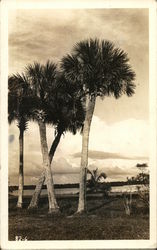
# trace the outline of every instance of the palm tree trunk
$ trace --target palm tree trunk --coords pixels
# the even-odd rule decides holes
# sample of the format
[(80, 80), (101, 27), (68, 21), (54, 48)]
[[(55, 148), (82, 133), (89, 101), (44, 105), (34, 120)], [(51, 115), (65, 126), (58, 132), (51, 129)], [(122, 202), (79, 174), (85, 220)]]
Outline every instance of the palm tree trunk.
[(77, 213), (87, 212), (86, 211), (86, 179), (87, 175), (88, 157), (88, 151), (89, 137), (90, 127), (94, 111), (95, 105), (96, 97), (94, 94), (89, 100), (89, 98), (87, 99), (86, 97), (86, 112), (83, 130), (82, 137), (82, 145), (81, 162), (80, 175), (79, 200), (78, 208)]
[(40, 120), (38, 121), (40, 136), (41, 148), (43, 160), (43, 166), (45, 174), (45, 177), (47, 189), (48, 194), (49, 208), (49, 213), (58, 212), (58, 207), (57, 202), (55, 196), (53, 180), (52, 176), (50, 163), (49, 159), (48, 148), (46, 136), (46, 127), (44, 122)]
[(38, 207), (38, 203), (42, 188), (43, 185), (45, 180), (45, 170), (44, 170), (41, 175), (40, 178), (39, 178), (34, 192), (30, 203), (28, 207), (28, 209), (36, 209)]
[[(30, 203), (28, 209), (33, 209), (38, 207), (38, 203), (40, 196), (43, 184), (44, 184), (45, 178), (45, 170), (44, 170), (41, 175), (39, 179), (34, 192)], [(64, 131), (58, 131), (57, 135), (54, 140), (51, 146), (49, 153), (49, 156), (50, 166), (53, 159), (56, 149), (60, 141), (61, 136), (63, 132)]]
[(21, 128), (20, 130), (19, 139), (19, 178), (18, 193), (18, 197), (17, 206), (18, 208), (22, 208), (23, 202), (23, 191), (24, 181), (23, 166), (23, 158), (24, 142), (24, 132)]
[(60, 141), (61, 137), (63, 133), (63, 130), (59, 130), (52, 144), (49, 152), (49, 155), (50, 165), (52, 161), (57, 147)]

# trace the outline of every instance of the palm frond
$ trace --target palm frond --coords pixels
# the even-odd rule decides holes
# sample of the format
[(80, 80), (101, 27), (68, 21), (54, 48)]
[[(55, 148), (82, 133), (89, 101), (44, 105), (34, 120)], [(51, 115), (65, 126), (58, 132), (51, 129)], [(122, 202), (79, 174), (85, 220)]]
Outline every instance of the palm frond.
[(107, 177), (107, 175), (106, 174), (102, 172), (99, 176), (98, 175), (97, 181), (101, 181), (99, 180), (103, 178), (104, 179), (108, 178)]
[(28, 119), (25, 117), (19, 117), (18, 124), (17, 122), (17, 127), (22, 131), (26, 131), (28, 128)]
[(44, 66), (43, 64), (43, 81), (49, 85), (52, 84), (56, 77), (57, 71), (57, 65), (54, 63), (48, 60)]
[(68, 55), (62, 58), (61, 63), (61, 68), (64, 73), (65, 77), (66, 78), (73, 83), (79, 82), (81, 84), (82, 77), (81, 76), (81, 65), (76, 55), (73, 54), (71, 55), (68, 54)]

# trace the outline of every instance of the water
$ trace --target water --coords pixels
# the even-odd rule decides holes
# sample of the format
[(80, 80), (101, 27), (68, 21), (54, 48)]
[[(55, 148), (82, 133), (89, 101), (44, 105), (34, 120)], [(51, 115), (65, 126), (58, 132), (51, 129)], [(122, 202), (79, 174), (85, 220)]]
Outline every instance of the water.
[[(58, 189), (55, 189), (55, 194), (59, 195), (64, 194), (75, 194), (79, 192), (79, 188), (62, 188)], [(34, 190), (24, 190), (24, 196), (32, 196), (34, 192)], [(47, 189), (43, 189), (41, 193), (41, 195), (46, 195), (47, 193)], [(11, 193), (11, 194), (15, 196), (19, 195), (18, 194), (18, 190), (16, 190)]]
[[(128, 193), (132, 192), (136, 192), (138, 191), (138, 187), (140, 187), (140, 190), (144, 190), (147, 189), (143, 186), (145, 185), (126, 185), (122, 186), (118, 186), (112, 187), (110, 192), (113, 193), (120, 193), (127, 192), (125, 193), (129, 192)], [(55, 194), (58, 195), (73, 194), (77, 194), (79, 192), (79, 188), (62, 188), (58, 189), (55, 189)], [(34, 192), (34, 190), (24, 190), (24, 196), (32, 196)], [(41, 195), (47, 195), (47, 189), (43, 189), (41, 193)], [(11, 193), (11, 194), (15, 196), (19, 195), (18, 194), (18, 190), (16, 190)]]
[(138, 185), (131, 185), (117, 186), (111, 188), (111, 192), (114, 193), (114, 192), (119, 193), (119, 192), (121, 193), (126, 192), (128, 193), (133, 192), (133, 193), (138, 191), (138, 187), (141, 188), (139, 189), (143, 191), (147, 189), (146, 188), (144, 185), (140, 185), (140, 184)]

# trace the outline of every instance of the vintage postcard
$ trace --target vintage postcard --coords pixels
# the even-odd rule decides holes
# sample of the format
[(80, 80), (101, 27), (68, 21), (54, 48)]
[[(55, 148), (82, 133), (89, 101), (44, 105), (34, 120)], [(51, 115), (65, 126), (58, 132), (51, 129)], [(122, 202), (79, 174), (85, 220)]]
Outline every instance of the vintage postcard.
[(2, 250), (21, 249), (156, 249), (157, 245), (156, 234), (156, 201), (156, 158), (157, 154), (156, 115), (156, 2), (152, 1), (63, 1), (32, 1), (6, 1), (2, 0), (1, 5), (1, 145), (1, 246)]

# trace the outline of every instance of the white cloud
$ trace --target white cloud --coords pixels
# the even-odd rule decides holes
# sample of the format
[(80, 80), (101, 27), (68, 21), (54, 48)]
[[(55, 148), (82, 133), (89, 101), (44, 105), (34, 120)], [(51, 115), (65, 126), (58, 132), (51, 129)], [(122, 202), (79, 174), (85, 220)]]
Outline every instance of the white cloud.
[[(149, 126), (146, 121), (131, 119), (108, 125), (97, 117), (94, 115), (91, 127), (90, 136), (89, 149), (99, 151), (114, 153), (118, 153), (124, 156), (135, 157), (149, 157)], [(74, 136), (68, 132), (61, 140), (56, 152), (52, 165), (52, 169), (55, 174), (60, 174), (54, 178), (58, 182), (68, 180), (73, 177), (72, 173), (78, 173), (80, 164), (80, 159), (73, 156), (76, 152), (81, 152), (81, 142), (82, 138), (79, 133)], [(34, 177), (39, 176), (42, 170), (42, 161), (38, 128), (37, 124), (30, 123), (28, 131), (25, 134), (25, 140), (24, 153), (25, 153), (24, 172), (26, 177), (31, 183), (31, 178)], [(122, 178), (127, 175), (136, 173), (134, 169), (137, 162), (142, 164), (143, 160), (116, 159), (111, 157), (111, 159), (95, 159), (89, 158), (89, 165), (98, 167), (98, 168), (102, 169), (108, 173), (108, 177), (112, 179), (117, 177)], [(10, 128), (10, 134), (14, 134), (14, 140), (9, 145), (9, 170), (10, 176), (18, 176), (18, 157), (19, 153), (18, 140), (18, 129), (15, 124), (12, 124)], [(49, 125), (47, 129), (47, 133), (49, 148), (52, 142), (54, 131)], [(69, 177), (63, 174), (65, 173), (69, 173)], [(122, 172), (118, 173), (120, 169)]]
[[(94, 116), (92, 122), (90, 133), (89, 146), (89, 150), (92, 150), (108, 152), (119, 153), (124, 155), (137, 156), (149, 156), (149, 125), (147, 121), (141, 120), (132, 119), (126, 120), (109, 125), (107, 124), (96, 116)], [(76, 153), (81, 151), (81, 137), (78, 133), (75, 137), (68, 133), (62, 141), (61, 146), (60, 144), (60, 149), (67, 154)]]

